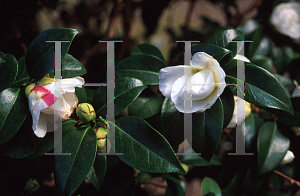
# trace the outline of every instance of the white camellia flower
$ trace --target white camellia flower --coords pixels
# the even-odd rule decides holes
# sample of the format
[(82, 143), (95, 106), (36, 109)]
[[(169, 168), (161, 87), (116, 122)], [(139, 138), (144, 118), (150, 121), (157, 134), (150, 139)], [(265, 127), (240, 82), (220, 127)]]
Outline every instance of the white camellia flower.
[(288, 3), (283, 3), (276, 6), (271, 16), (271, 20), (272, 26), (273, 24), (277, 31), (294, 39), (296, 39), (300, 38), (300, 3), (298, 2), (290, 2)]
[[(47, 132), (54, 131), (54, 112), (61, 118), (56, 120), (67, 120), (70, 116), (79, 102), (75, 94), (75, 87), (81, 87), (84, 83), (84, 79), (80, 77), (76, 77), (67, 79), (54, 79), (46, 76), (36, 83), (31, 84), (27, 86), (25, 92), (29, 102), (29, 108), (31, 112), (33, 121), (32, 128), (36, 136), (40, 137), (44, 137)], [(61, 85), (61, 93), (57, 93), (55, 89), (55, 84)], [(60, 104), (60, 110), (54, 110), (54, 104)], [(56, 84), (59, 80), (60, 84)]]
[[(216, 60), (211, 56), (203, 52), (198, 52), (193, 55), (191, 65), (184, 65), (168, 67), (161, 69), (159, 73), (159, 88), (163, 95), (168, 98), (171, 99), (178, 111), (184, 113), (202, 112), (212, 107), (211, 106), (215, 103), (218, 98), (223, 92), (226, 86), (225, 79), (225, 72), (220, 66), (217, 60)], [(191, 94), (192, 106), (185, 110), (185, 101), (184, 97), (185, 93), (190, 96)], [(192, 88), (186, 90), (187, 85)], [(187, 72), (192, 73), (187, 75)]]
[(292, 151), (288, 150), (281, 163), (281, 165), (289, 163), (293, 161), (295, 157)]

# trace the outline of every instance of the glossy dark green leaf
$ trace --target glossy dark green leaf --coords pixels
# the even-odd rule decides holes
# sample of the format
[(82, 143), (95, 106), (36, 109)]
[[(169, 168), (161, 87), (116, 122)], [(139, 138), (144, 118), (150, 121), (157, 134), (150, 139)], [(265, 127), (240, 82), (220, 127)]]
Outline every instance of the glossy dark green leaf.
[(254, 146), (256, 146), (256, 140), (258, 131), (260, 126), (263, 124), (264, 120), (261, 118), (253, 114), (250, 114), (245, 120), (245, 131), (244, 129), (245, 137), (245, 146), (247, 150), (249, 150)]
[(147, 54), (141, 54), (137, 55), (134, 55), (126, 58), (119, 62), (116, 67), (116, 71), (123, 70), (141, 70), (154, 72), (158, 73), (162, 67), (163, 68), (166, 67), (166, 63), (157, 57)]
[(220, 47), (218, 46), (206, 44), (200, 44), (198, 45), (193, 46), (191, 50), (192, 50), (192, 55), (193, 55), (197, 52), (204, 52), (210, 55), (215, 58), (219, 63), (223, 57), (230, 53), (231, 53), (231, 51), (225, 48)]
[(80, 88), (75, 88), (75, 92), (78, 99), (78, 103), (86, 103), (87, 101), (87, 95), (85, 87), (84, 86)]
[(271, 52), (271, 56), (273, 60), (274, 65), (275, 69), (276, 67), (277, 73), (281, 73), (288, 68), (288, 65), (291, 61), (293, 57), (293, 50), (291, 47), (287, 46), (280, 47), (275, 45), (276, 44), (272, 44)]
[(93, 165), (90, 171), (87, 176), (87, 179), (96, 187), (97, 191), (99, 191), (101, 187), (101, 185), (103, 181), (105, 176), (107, 163), (106, 156), (107, 155), (96, 155), (96, 157)]
[(250, 167), (247, 172), (245, 178), (243, 186), (247, 191), (254, 192), (260, 188), (265, 180), (266, 176), (257, 176), (255, 172), (253, 171), (256, 171), (252, 168), (254, 167)]
[(258, 134), (257, 146), (258, 154), (258, 164), (257, 168), (258, 174), (264, 174), (271, 171), (277, 167), (281, 162), (290, 146), (290, 142), (288, 138), (280, 133), (275, 122), (265, 122), (261, 127)]
[[(94, 95), (96, 91), (96, 89), (90, 88), (86, 88), (85, 86), (87, 100), (85, 101), (88, 103), (92, 104), (92, 102)], [(77, 89), (76, 87), (75, 89)]]
[(2, 62), (0, 65), (0, 71), (1, 75), (0, 80), (0, 93), (5, 89), (10, 88), (13, 84), (17, 76), (18, 72), (18, 63), (16, 59), (13, 55), (9, 54), (5, 54), (1, 52), (0, 53), (0, 58), (4, 59), (5, 62)]
[(35, 151), (35, 146), (34, 137), (36, 137), (31, 129), (27, 127), (31, 127), (32, 123), (32, 119), (30, 115), (27, 115), (27, 117), (20, 129), (9, 141), (4, 144), (3, 143), (0, 147), (1, 154), (2, 153), (7, 156), (13, 158), (24, 158), (28, 156), (33, 154)]
[(3, 57), (0, 57), (0, 63), (2, 63), (6, 62), (6, 59), (5, 61)]
[(238, 48), (236, 42), (231, 42), (234, 41), (244, 41), (244, 36), (241, 31), (240, 31), (236, 29), (229, 29), (227, 30), (221, 31), (217, 33), (211, 38), (208, 40), (208, 44), (210, 44), (222, 47), (223, 48), (225, 48), (231, 51), (233, 53), (230, 53), (231, 57), (234, 58), (241, 48)]
[(226, 87), (224, 91), (221, 95), (220, 98), (223, 106), (224, 120), (223, 124), (223, 128), (226, 128), (230, 122), (232, 118), (234, 110), (235, 102), (234, 103), (234, 98), (231, 91), (227, 88)]
[(21, 58), (18, 62), (18, 73), (15, 80), (13, 84), (13, 86), (18, 87), (24, 84), (24, 83), (28, 83), (30, 78), (27, 71), (25, 61), (25, 56)]
[(162, 97), (155, 94), (156, 95), (144, 96), (140, 96), (128, 106), (128, 112), (130, 116), (135, 116), (143, 118), (148, 118), (154, 115), (160, 111), (162, 104), (164, 100)]
[(300, 127), (300, 120), (299, 122), (300, 116), (300, 97), (294, 97), (290, 99), (292, 100), (291, 101), (294, 109), (294, 115), (292, 115), (289, 113), (283, 111), (281, 112), (279, 117), (278, 120), (279, 121), (286, 124), (290, 126), (299, 127)]
[[(129, 78), (123, 77), (125, 78), (116, 78), (115, 81), (114, 101), (115, 105), (115, 113), (113, 114), (117, 115), (121, 112), (137, 98), (138, 96), (146, 87), (140, 80), (133, 78)], [(107, 101), (106, 86), (100, 86), (94, 95), (92, 102), (92, 104), (97, 114), (97, 115), (106, 116), (106, 104), (112, 101), (113, 100), (108, 100), (108, 102)]]
[(166, 98), (165, 99), (162, 106), (161, 112), (162, 132), (162, 133), (171, 145), (172, 147), (176, 147), (178, 145), (184, 140), (183, 136), (184, 126), (184, 114), (179, 112), (176, 108), (174, 103), (170, 100), (170, 99)]
[(22, 90), (18, 88), (9, 88), (1, 92), (0, 97), (0, 144), (2, 144), (6, 142), (12, 138), (19, 130), (23, 123), (28, 113), (28, 102), (26, 97), (24, 91), (20, 91)]
[(192, 130), (193, 128), (192, 139), (192, 147), (195, 152), (200, 153), (205, 160), (210, 161), (218, 146), (221, 135), (223, 128), (223, 107), (221, 101), (219, 97), (211, 108), (202, 113), (193, 113)]
[[(66, 55), (62, 61), (61, 67), (62, 79), (75, 77), (77, 76), (81, 76), (87, 73), (87, 71), (85, 67), (75, 58), (71, 55), (70, 54), (66, 54)], [(49, 73), (52, 78), (54, 77), (54, 69)], [(57, 75), (56, 77), (58, 77)]]
[(257, 55), (267, 55), (270, 50), (271, 46), (271, 43), (269, 38), (265, 36), (262, 28), (261, 28), (259, 29), (258, 29), (254, 32), (251, 35), (251, 37), (252, 43), (249, 43), (249, 49), (247, 55), (250, 59), (255, 57)]
[(185, 151), (186, 155), (182, 155), (180, 158), (181, 163), (184, 163), (188, 165), (197, 166), (214, 166), (221, 165), (221, 163), (218, 157), (214, 154), (211, 159), (212, 160), (208, 161), (204, 159), (198, 155), (194, 154), (195, 155), (188, 155), (196, 152), (191, 149), (189, 149)]
[(270, 71), (273, 64), (272, 59), (270, 57), (258, 55), (256, 56), (255, 57), (251, 59), (251, 63), (252, 63), (267, 70), (268, 71)]
[(164, 63), (165, 61), (164, 57), (162, 53), (156, 46), (149, 44), (146, 43), (144, 44), (137, 45), (132, 48), (131, 55), (145, 54), (149, 54), (157, 57), (163, 61)]
[(27, 70), (31, 78), (33, 78), (38, 81), (53, 70), (54, 66), (54, 47), (55, 43), (46, 41), (70, 41), (68, 42), (61, 43), (61, 55), (62, 59), (65, 57), (69, 49), (71, 43), (74, 38), (80, 31), (75, 29), (61, 28), (53, 28), (44, 31), (35, 38), (31, 43), (27, 51), (25, 59), (26, 63)]
[(222, 192), (219, 186), (212, 178), (206, 177), (205, 177), (202, 182), (201, 189), (201, 194), (204, 196), (206, 196), (210, 194), (208, 193), (213, 193), (213, 195), (217, 196), (221, 196), (222, 194)]
[(96, 153), (96, 135), (92, 128), (88, 127), (81, 129), (74, 127), (73, 126), (73, 130), (63, 137), (62, 145), (62, 149), (63, 153), (71, 153), (71, 155), (55, 155), (55, 173), (54, 171), (56, 186), (59, 195), (71, 195), (80, 185), (84, 180), (88, 174), (92, 167), (95, 159)]
[[(47, 133), (44, 138), (34, 137), (35, 145), (35, 150), (34, 154), (30, 155), (28, 158), (36, 157), (37, 156), (42, 155), (48, 152), (54, 148), (54, 133), (52, 132), (47, 132)], [(60, 138), (64, 138), (69, 132), (73, 131), (74, 127), (74, 123), (76, 123), (77, 122), (72, 119), (65, 121), (62, 122), (62, 137)], [(58, 141), (59, 144), (62, 141)]]
[(156, 72), (141, 70), (135, 70), (123, 69), (125, 70), (120, 70), (116, 72), (116, 75), (119, 77), (130, 77), (135, 78), (141, 80), (144, 84), (149, 85), (154, 85), (159, 84), (159, 74)]
[(269, 177), (273, 187), (274, 187), (275, 190), (279, 191), (282, 187), (284, 183), (285, 179), (280, 176), (279, 176), (276, 174), (272, 172), (270, 172), (269, 175)]
[(135, 168), (146, 172), (157, 173), (165, 173), (176, 172), (180, 174), (186, 174), (182, 167), (177, 157), (169, 144), (165, 138), (158, 132), (150, 126), (147, 122), (142, 119), (135, 117), (124, 117), (117, 120), (115, 125), (110, 122), (110, 126), (115, 126), (115, 148), (117, 153), (124, 153), (124, 155), (120, 155), (119, 158), (130, 166)]
[(290, 93), (292, 93), (294, 90), (296, 86), (295, 85), (292, 81), (291, 79), (279, 74), (273, 74), (278, 80), (287, 90)]
[(166, 191), (165, 196), (184, 196), (186, 192), (185, 189), (185, 181), (184, 183), (183, 179), (176, 175), (166, 174), (165, 174), (162, 176), (166, 179), (167, 183), (167, 187)]
[[(259, 106), (272, 108), (279, 109), (289, 112), (293, 115), (293, 110), (291, 102), (289, 98), (289, 95), (284, 88), (280, 82), (270, 73), (264, 69), (261, 68), (250, 63), (245, 63), (245, 89), (244, 91), (245, 95), (244, 99), (248, 102)], [(235, 84), (237, 83), (237, 67), (232, 67), (226, 71), (226, 83)], [(236, 96), (238, 90), (242, 89), (237, 89), (237, 85), (232, 85), (228, 86)]]

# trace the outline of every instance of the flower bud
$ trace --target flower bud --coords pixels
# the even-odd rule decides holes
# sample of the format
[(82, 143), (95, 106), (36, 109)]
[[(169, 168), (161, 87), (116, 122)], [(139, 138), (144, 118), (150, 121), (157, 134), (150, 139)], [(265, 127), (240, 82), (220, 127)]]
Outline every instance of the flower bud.
[(236, 96), (234, 96), (234, 99), (235, 103), (233, 115), (231, 120), (227, 128), (235, 128), (237, 126), (241, 125), (244, 121), (244, 117), (239, 115), (239, 118), (237, 118), (237, 108), (242, 108), (244, 105), (245, 109), (245, 118), (247, 118), (251, 113), (251, 104), (246, 101), (244, 101), (240, 98)]
[(79, 118), (80, 121), (84, 123), (90, 122), (91, 121), (95, 119), (96, 118), (96, 114), (94, 110), (93, 106), (87, 103), (82, 103), (80, 104), (79, 104), (76, 110), (76, 113)]
[(24, 190), (26, 193), (33, 194), (33, 193), (38, 191), (40, 186), (38, 181), (36, 179), (32, 178), (28, 180), (25, 186)]
[(106, 128), (102, 127), (97, 127), (95, 128), (94, 129), (95, 133), (96, 131), (97, 139), (97, 146), (99, 150), (104, 149), (106, 149), (106, 140), (107, 132)]
[(281, 163), (281, 165), (289, 163), (293, 161), (295, 157), (292, 151), (288, 150)]
[(146, 172), (142, 172), (144, 171), (140, 172), (139, 172), (137, 176), (137, 182), (141, 184), (146, 184), (150, 183), (153, 177), (152, 176), (152, 175)]
[(25, 88), (25, 94), (28, 99), (29, 94), (33, 91), (33, 90), (36, 85), (37, 84), (33, 83), (29, 85)]

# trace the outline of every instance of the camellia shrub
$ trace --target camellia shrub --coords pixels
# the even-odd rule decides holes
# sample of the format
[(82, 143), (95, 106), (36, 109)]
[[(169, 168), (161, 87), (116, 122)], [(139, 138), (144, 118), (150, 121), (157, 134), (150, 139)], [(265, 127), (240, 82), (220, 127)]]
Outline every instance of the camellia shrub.
[[(29, 45), (25, 55), (18, 59), (12, 54), (0, 52), (0, 147), (2, 171), (0, 192), (4, 195), (99, 195), (159, 195), (146, 190), (149, 185), (157, 186), (164, 189), (162, 195), (171, 196), (182, 196), (188, 194), (189, 182), (196, 178), (201, 179), (201, 190), (198, 195), (234, 196), (251, 195), (297, 195), (300, 185), (299, 165), (300, 90), (298, 84), (300, 82), (298, 41), (300, 28), (299, 19), (300, 2), (276, 2), (268, 10), (269, 18), (261, 10), (256, 18), (245, 21), (236, 27), (216, 28), (208, 34), (202, 34), (199, 38), (200, 43), (177, 37), (183, 44), (174, 61), (168, 62), (159, 48), (150, 44), (137, 44), (132, 47), (129, 55), (121, 59), (115, 64), (115, 57), (120, 50), (108, 50), (114, 47), (117, 41), (104, 41), (108, 49), (103, 53), (107, 64), (99, 83), (92, 83), (87, 74), (97, 70), (90, 66), (85, 67), (80, 61), (70, 54), (75, 37), (80, 35), (80, 30), (69, 28), (50, 28), (37, 35)], [(286, 42), (277, 41), (276, 37), (282, 37)], [(52, 186), (47, 186), (48, 181), (52, 181)], [(162, 179), (159, 183), (153, 179)]]

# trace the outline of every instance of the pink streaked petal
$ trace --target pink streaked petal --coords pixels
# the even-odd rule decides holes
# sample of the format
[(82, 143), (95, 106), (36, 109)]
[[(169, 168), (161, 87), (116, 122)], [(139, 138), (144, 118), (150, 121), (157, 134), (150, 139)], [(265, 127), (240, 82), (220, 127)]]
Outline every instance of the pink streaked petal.
[(35, 88), (33, 90), (34, 92), (40, 95), (41, 95), (41, 97), (49, 93), (50, 91), (42, 86), (35, 86)]
[(47, 131), (47, 123), (46, 114), (40, 113), (39, 120), (37, 125), (36, 130), (34, 130), (35, 135), (38, 137), (42, 138), (46, 135)]
[(44, 102), (45, 102), (47, 106), (52, 106), (54, 104), (57, 99), (50, 91), (49, 93), (43, 96), (42, 98)]

